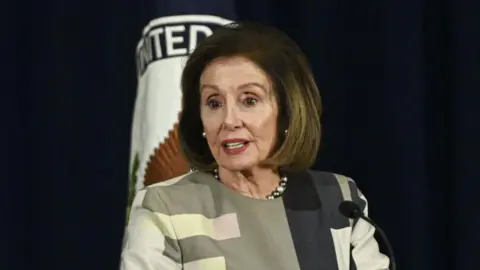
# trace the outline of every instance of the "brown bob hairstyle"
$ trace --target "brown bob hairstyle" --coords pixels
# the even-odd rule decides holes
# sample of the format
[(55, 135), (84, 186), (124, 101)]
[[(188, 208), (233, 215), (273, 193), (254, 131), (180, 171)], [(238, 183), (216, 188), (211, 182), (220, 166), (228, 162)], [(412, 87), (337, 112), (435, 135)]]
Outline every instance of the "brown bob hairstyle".
[(192, 168), (196, 170), (207, 171), (214, 169), (217, 165), (212, 155), (206, 140), (202, 135), (203, 129), (200, 111), (201, 102), (200, 95), (200, 78), (205, 68), (211, 61), (220, 57), (231, 57), (238, 56), (247, 58), (263, 70), (272, 82), (273, 90), (279, 109), (277, 127), (277, 142), (269, 157), (261, 165), (271, 167), (276, 169), (281, 168), (292, 170), (304, 170), (309, 168), (315, 160), (320, 145), (321, 129), (320, 119), (321, 109), (321, 101), (319, 92), (307, 60), (305, 56), (295, 42), (282, 32), (272, 27), (250, 22), (237, 22), (218, 28), (212, 35), (200, 42), (190, 56), (183, 71), (181, 82), (182, 94), (182, 111), (179, 123), (179, 138), (182, 151)]

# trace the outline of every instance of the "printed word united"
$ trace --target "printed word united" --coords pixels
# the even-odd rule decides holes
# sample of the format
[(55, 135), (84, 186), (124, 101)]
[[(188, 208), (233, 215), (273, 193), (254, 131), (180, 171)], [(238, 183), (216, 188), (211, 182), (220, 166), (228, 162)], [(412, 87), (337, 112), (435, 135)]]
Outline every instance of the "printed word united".
[(199, 41), (212, 34), (213, 30), (219, 25), (209, 24), (190, 23), (188, 24), (158, 25), (151, 27), (147, 33), (145, 33), (137, 48), (136, 55), (136, 64), (139, 75), (143, 74), (146, 69), (152, 62), (172, 57), (185, 56), (189, 55), (195, 48)]

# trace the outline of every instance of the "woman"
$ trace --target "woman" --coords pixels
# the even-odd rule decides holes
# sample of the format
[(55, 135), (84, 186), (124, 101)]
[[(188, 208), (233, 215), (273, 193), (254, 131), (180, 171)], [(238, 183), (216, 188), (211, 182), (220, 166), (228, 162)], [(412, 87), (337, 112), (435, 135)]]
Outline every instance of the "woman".
[(179, 130), (182, 150), (195, 171), (186, 175), (149, 187), (144, 195), (136, 196), (142, 207), (132, 212), (122, 259), (122, 268), (127, 270), (140, 269), (206, 269), (210, 270), (317, 269), (352, 269), (367, 270), (388, 269), (389, 259), (380, 252), (373, 236), (374, 228), (361, 220), (353, 222), (339, 213), (338, 206), (343, 200), (354, 200), (367, 213), (367, 202), (352, 180), (340, 175), (308, 170), (316, 157), (320, 142), (320, 97), (306, 58), (294, 42), (282, 33), (269, 27), (250, 23), (236, 23), (219, 29), (198, 45), (186, 64), (182, 76), (183, 110), (179, 125)]

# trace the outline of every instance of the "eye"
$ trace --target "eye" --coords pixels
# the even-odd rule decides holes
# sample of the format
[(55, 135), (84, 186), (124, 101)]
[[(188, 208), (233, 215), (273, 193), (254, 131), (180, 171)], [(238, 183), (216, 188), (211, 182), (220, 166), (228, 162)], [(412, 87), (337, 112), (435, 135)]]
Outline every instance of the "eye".
[(244, 102), (246, 106), (250, 107), (255, 105), (256, 104), (258, 100), (256, 98), (252, 97), (247, 97)]
[(213, 99), (209, 99), (207, 102), (207, 106), (212, 109), (216, 109), (220, 107), (221, 107), (221, 103), (217, 100)]

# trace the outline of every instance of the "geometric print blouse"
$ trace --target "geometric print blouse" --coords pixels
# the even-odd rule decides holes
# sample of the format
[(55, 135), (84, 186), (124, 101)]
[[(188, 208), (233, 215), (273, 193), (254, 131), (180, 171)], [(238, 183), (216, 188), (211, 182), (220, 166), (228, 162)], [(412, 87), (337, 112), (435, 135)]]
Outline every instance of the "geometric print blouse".
[(129, 223), (126, 230), (121, 262), (121, 270), (314, 270), (384, 270), (389, 268), (389, 258), (380, 252), (374, 236), (375, 228), (363, 220), (351, 220), (343, 216), (337, 208), (343, 200), (352, 200), (362, 207), (364, 214), (368, 215), (367, 201), (352, 179), (338, 174), (310, 170), (302, 172), (286, 172), (288, 179), (288, 186), (282, 196), (273, 200), (256, 199), (241, 195), (222, 184), (209, 173), (196, 171), (148, 187), (137, 193), (131, 210)]

